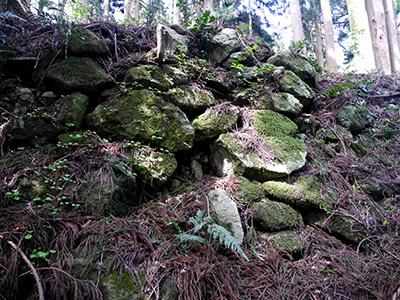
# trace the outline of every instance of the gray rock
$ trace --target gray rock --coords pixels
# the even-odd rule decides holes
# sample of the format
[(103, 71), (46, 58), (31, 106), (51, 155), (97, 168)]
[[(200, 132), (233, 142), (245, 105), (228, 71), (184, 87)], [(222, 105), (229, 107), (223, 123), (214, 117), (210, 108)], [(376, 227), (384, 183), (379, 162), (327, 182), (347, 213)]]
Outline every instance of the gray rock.
[(60, 99), (53, 105), (52, 109), (55, 113), (56, 117), (60, 124), (72, 126), (78, 129), (80, 128), (81, 124), (84, 119), (87, 109), (89, 105), (89, 98), (85, 95), (79, 92), (75, 92), (65, 97)]
[[(165, 36), (166, 42), (165, 50), (169, 50), (172, 52), (181, 52), (187, 54), (188, 52), (188, 48), (189, 40), (187, 36), (184, 34), (187, 33), (177, 26), (173, 25), (167, 26), (169, 25), (166, 25), (158, 24), (158, 27), (162, 26), (162, 31)], [(158, 32), (159, 28), (157, 28)]]
[(284, 50), (277, 53), (268, 59), (266, 63), (272, 64), (276, 66), (281, 66), (288, 70), (292, 71), (304, 81), (311, 86), (315, 87), (317, 80), (317, 73), (315, 69), (309, 62), (306, 58), (295, 54), (291, 51)]
[(299, 77), (293, 72), (289, 70), (285, 70), (281, 67), (277, 67), (273, 72), (275, 78), (279, 78), (280, 88), (281, 92), (286, 92), (293, 95), (295, 97), (301, 102), (303, 106), (307, 107), (311, 105), (315, 97), (315, 92)]
[(290, 254), (295, 254), (301, 252), (304, 248), (305, 247), (302, 241), (299, 236), (299, 235), (292, 231), (281, 231), (283, 232), (271, 233), (266, 233), (261, 235), (261, 237), (267, 240), (269, 245), (275, 248), (280, 249), (289, 253)]
[(219, 222), (221, 222), (223, 226), (228, 228), (232, 233), (237, 240), (239, 244), (242, 244), (244, 236), (244, 234), (238, 210), (236, 204), (233, 200), (224, 190), (220, 189), (216, 189), (209, 192), (208, 195), (209, 199), (211, 199)]
[(87, 55), (100, 56), (105, 56), (109, 54), (109, 49), (98, 36), (91, 31), (83, 27), (75, 27), (77, 28), (72, 28), (71, 33), (68, 37), (68, 49), (69, 55), (76, 56), (83, 56)]
[(211, 63), (216, 65), (220, 64), (229, 58), (232, 53), (237, 51), (241, 49), (241, 44), (237, 34), (236, 30), (227, 28), (225, 28), (214, 37), (212, 41), (209, 55), (209, 59)]
[(194, 178), (197, 180), (203, 180), (203, 173), (201, 164), (195, 159), (192, 159), (190, 166), (191, 170), (194, 175)]
[(109, 87), (113, 84), (113, 80), (111, 76), (106, 73), (100, 65), (94, 60), (90, 58), (85, 58), (71, 57), (53, 65), (49, 69), (47, 75), (47, 79), (58, 87), (69, 92), (77, 91), (86, 92), (95, 92), (103, 90)]
[(183, 112), (189, 112), (198, 111), (215, 104), (216, 100), (211, 92), (191, 85), (187, 86), (183, 86), (171, 89), (166, 93), (165, 98), (168, 101), (179, 107)]
[(363, 129), (370, 124), (371, 120), (371, 111), (367, 107), (347, 105), (338, 111), (336, 117), (338, 124), (346, 128), (352, 132), (355, 131), (359, 131)]
[(254, 96), (254, 104), (260, 109), (268, 109), (273, 111), (290, 115), (297, 115), (301, 114), (303, 107), (299, 100), (292, 95), (288, 93), (275, 93), (267, 92), (258, 96)]
[(156, 89), (162, 91), (166, 91), (171, 88), (174, 84), (173, 79), (165, 72), (161, 68), (157, 66), (151, 65), (145, 65), (143, 66), (133, 67), (126, 72), (124, 80), (127, 83), (133, 83), (136, 88), (151, 88)]

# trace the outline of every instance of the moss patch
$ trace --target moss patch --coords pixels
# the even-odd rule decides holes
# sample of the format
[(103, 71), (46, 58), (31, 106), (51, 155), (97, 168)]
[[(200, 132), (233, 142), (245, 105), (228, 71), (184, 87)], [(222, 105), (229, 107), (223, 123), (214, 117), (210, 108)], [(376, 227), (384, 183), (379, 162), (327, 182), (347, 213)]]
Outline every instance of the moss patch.
[(295, 233), (291, 231), (282, 231), (284, 232), (280, 232), (271, 234), (263, 234), (262, 237), (267, 239), (268, 242), (272, 247), (280, 249), (292, 254), (298, 253), (304, 249), (304, 245), (301, 240), (299, 236)]
[(253, 202), (260, 201), (264, 196), (264, 195), (260, 187), (246, 178), (242, 176), (239, 176), (235, 178), (239, 181), (240, 184), (237, 191), (233, 194), (231, 196), (240, 203), (244, 204), (248, 204)]
[(274, 112), (270, 110), (258, 110), (253, 113), (252, 116), (253, 125), (258, 134), (264, 138), (271, 136), (275, 137), (280, 138), (287, 136), (292, 136), (296, 133), (298, 129), (297, 125), (284, 115)]

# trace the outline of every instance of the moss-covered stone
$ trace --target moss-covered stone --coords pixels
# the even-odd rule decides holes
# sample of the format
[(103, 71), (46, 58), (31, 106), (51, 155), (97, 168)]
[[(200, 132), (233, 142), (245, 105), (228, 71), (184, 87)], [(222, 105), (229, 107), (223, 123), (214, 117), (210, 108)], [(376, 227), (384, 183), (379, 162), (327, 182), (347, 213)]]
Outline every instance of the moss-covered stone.
[(291, 51), (284, 50), (286, 51), (280, 51), (268, 59), (267, 63), (272, 64), (276, 66), (281, 66), (288, 70), (292, 71), (304, 81), (305, 81), (309, 84), (314, 87), (316, 85), (317, 77), (317, 73), (314, 67), (308, 62), (306, 58), (297, 55)]
[(220, 134), (228, 131), (237, 122), (239, 115), (239, 108), (233, 106), (221, 105), (216, 106), (208, 108), (205, 113), (195, 118), (192, 122), (192, 126), (195, 128), (196, 140), (201, 140), (207, 138), (211, 138)]
[(363, 106), (357, 106), (347, 105), (337, 112), (336, 119), (339, 124), (344, 127), (351, 131), (358, 131), (364, 129), (371, 121), (371, 111), (367, 107)]
[(27, 178), (22, 178), (22, 179), (19, 183), (17, 189), (21, 198), (27, 201), (32, 201), (37, 198), (44, 198), (46, 194), (47, 192), (48, 194), (48, 188), (43, 177), (37, 176), (32, 179), (28, 180)]
[[(130, 278), (128, 271), (124, 271), (121, 275), (119, 270), (115, 270), (101, 279), (100, 289), (102, 292), (104, 300), (142, 300), (147, 299), (146, 295), (142, 291), (142, 287)], [(145, 279), (140, 277), (143, 281)]]
[(278, 138), (282, 138), (288, 136), (292, 136), (296, 133), (298, 129), (297, 125), (284, 115), (274, 112), (270, 110), (256, 110), (252, 115), (252, 120), (254, 128), (259, 135), (265, 139), (271, 136)]
[(271, 110), (276, 111), (274, 112), (282, 113), (290, 115), (297, 115), (301, 113), (303, 106), (297, 98), (290, 94), (286, 93), (278, 93), (266, 92), (261, 94), (254, 97), (253, 104), (260, 109)]
[(68, 53), (73, 56), (82, 56), (89, 55), (104, 56), (109, 54), (109, 49), (98, 36), (89, 30), (83, 27), (76, 27), (71, 29), (71, 34), (68, 35)]
[(295, 254), (300, 252), (304, 249), (304, 245), (298, 234), (292, 231), (281, 231), (283, 232), (273, 233), (267, 233), (262, 235), (262, 238), (265, 238), (268, 242), (269, 245), (275, 248), (280, 249), (289, 253), (290, 254)]
[(264, 198), (264, 195), (260, 187), (246, 178), (242, 176), (237, 176), (239, 177), (234, 178), (239, 181), (239, 185), (237, 190), (232, 195), (232, 196), (235, 200), (242, 204), (250, 204), (250, 203), (259, 201)]
[(194, 86), (182, 86), (175, 88), (171, 89), (167, 92), (165, 96), (166, 100), (176, 105), (185, 112), (198, 111), (206, 108), (216, 103), (215, 99), (211, 92)]
[(60, 124), (71, 126), (73, 126), (78, 129), (80, 128), (81, 124), (84, 119), (87, 109), (89, 105), (89, 98), (78, 91), (59, 100), (54, 104), (53, 109), (55, 113), (56, 117)]
[(268, 181), (262, 184), (262, 188), (266, 196), (279, 200), (303, 210), (312, 209), (324, 209), (328, 210), (332, 208), (333, 200), (327, 195), (321, 195), (322, 182), (315, 176), (310, 177), (306, 175), (299, 178), (296, 184), (289, 184), (284, 182), (272, 181)]
[(176, 159), (172, 156), (166, 153), (155, 151), (148, 147), (144, 147), (138, 150), (138, 152), (133, 155), (129, 155), (130, 159), (134, 162), (134, 168), (137, 172), (139, 176), (143, 179), (151, 186), (155, 188), (158, 188), (165, 184), (168, 178), (173, 174), (176, 169), (178, 165)]
[(284, 230), (302, 227), (304, 224), (301, 214), (288, 205), (283, 203), (273, 201), (265, 199), (263, 201), (254, 203), (252, 204), (251, 208), (256, 224), (262, 231), (267, 232), (279, 231)]
[(125, 75), (124, 81), (128, 83), (132, 83), (136, 84), (138, 88), (151, 88), (156, 89), (162, 91), (166, 91), (171, 88), (174, 84), (173, 79), (164, 72), (160, 67), (152, 65), (146, 65), (134, 67), (128, 70)]
[(113, 80), (111, 76), (106, 73), (100, 65), (94, 59), (83, 57), (71, 57), (51, 66), (50, 67), (47, 73), (47, 79), (54, 84), (65, 91), (95, 92), (103, 90), (109, 87), (113, 84)]
[(319, 129), (316, 133), (316, 138), (318, 139), (322, 139), (328, 142), (338, 142), (340, 138), (344, 138), (350, 141), (354, 138), (353, 137), (352, 135), (348, 130), (343, 127), (339, 125), (337, 125), (335, 129), (330, 128), (326, 128), (324, 127)]
[(268, 137), (262, 145), (259, 141), (255, 141), (255, 137), (247, 133), (228, 133), (220, 135), (214, 144), (213, 151), (213, 166), (217, 176), (225, 176), (232, 173), (256, 180), (266, 180), (283, 177), (304, 166), (306, 154), (306, 148), (303, 142), (287, 136), (280, 139), (273, 137)]
[(178, 107), (164, 101), (153, 93), (147, 90), (135, 90), (121, 98), (111, 99), (99, 105), (92, 113), (87, 116), (87, 121), (90, 128), (101, 134), (116, 138), (133, 140), (140, 139), (173, 152), (184, 150), (191, 148), (194, 138), (194, 130), (186, 116)]
[(275, 76), (279, 77), (280, 89), (282, 92), (286, 92), (293, 95), (295, 97), (301, 102), (303, 106), (308, 107), (312, 104), (315, 94), (313, 90), (293, 72), (288, 70), (284, 70), (283, 68), (276, 68), (274, 71)]

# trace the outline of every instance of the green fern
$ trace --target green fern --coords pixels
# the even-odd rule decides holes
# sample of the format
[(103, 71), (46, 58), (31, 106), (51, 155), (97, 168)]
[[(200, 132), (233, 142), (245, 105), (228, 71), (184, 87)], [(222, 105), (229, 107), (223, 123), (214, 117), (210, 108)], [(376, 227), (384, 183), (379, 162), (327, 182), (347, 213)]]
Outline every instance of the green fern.
[(204, 212), (200, 210), (198, 210), (195, 217), (189, 217), (189, 223), (195, 224), (194, 234), (182, 234), (177, 235), (177, 240), (178, 238), (181, 242), (194, 241), (199, 242), (204, 245), (208, 243), (204, 238), (194, 235), (201, 230), (207, 224), (207, 231), (211, 236), (214, 241), (219, 241), (221, 245), (222, 245), (241, 255), (247, 262), (249, 259), (244, 252), (237, 240), (228, 230), (221, 226), (214, 223), (212, 218), (208, 216), (208, 217), (203, 218)]
[(225, 246), (227, 248), (231, 249), (231, 250), (236, 252), (242, 256), (247, 261), (249, 261), (249, 259), (244, 252), (237, 240), (228, 230), (221, 226), (216, 224), (212, 224), (208, 226), (208, 231), (212, 236), (214, 240), (219, 240), (220, 244)]

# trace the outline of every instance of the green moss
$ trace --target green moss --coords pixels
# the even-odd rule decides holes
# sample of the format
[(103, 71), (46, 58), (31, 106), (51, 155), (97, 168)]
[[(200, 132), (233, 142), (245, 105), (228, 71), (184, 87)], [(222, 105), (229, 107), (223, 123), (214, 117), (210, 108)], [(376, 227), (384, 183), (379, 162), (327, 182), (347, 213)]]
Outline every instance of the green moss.
[(166, 93), (166, 99), (170, 102), (176, 105), (184, 111), (194, 111), (202, 109), (215, 104), (215, 99), (211, 92), (192, 86), (182, 86), (184, 87), (179, 87), (171, 89)]
[[(103, 277), (101, 281), (100, 288), (102, 292), (105, 299), (112, 300), (142, 300), (146, 299), (145, 295), (143, 294), (141, 285), (136, 283), (130, 277), (128, 271), (123, 271), (121, 275), (119, 270), (114, 270), (108, 275)], [(138, 276), (143, 283), (145, 281), (143, 276)]]
[(22, 163), (25, 159), (26, 158), (25, 155), (21, 155), (16, 157), (12, 160), (12, 161), (7, 164), (6, 167), (9, 168), (19, 164)]
[(157, 89), (161, 91), (166, 91), (173, 86), (173, 80), (158, 67), (156, 66), (144, 65), (146, 66), (140, 66), (129, 69), (126, 74), (124, 81), (132, 83), (134, 82), (143, 87), (148, 88), (152, 88)]
[(285, 116), (270, 110), (258, 110), (253, 113), (252, 117), (253, 125), (258, 134), (264, 138), (271, 136), (278, 138), (281, 138), (287, 136), (292, 136), (296, 133), (298, 129), (297, 125)]
[(259, 201), (264, 197), (263, 193), (261, 189), (257, 184), (253, 183), (245, 177), (239, 176), (240, 177), (236, 177), (236, 178), (240, 183), (238, 190), (233, 194), (231, 196), (236, 199), (239, 203), (246, 204), (248, 204), (254, 202)]
[(299, 236), (295, 233), (290, 231), (285, 231), (283, 232), (263, 235), (263, 237), (265, 236), (271, 246), (275, 248), (281, 249), (291, 254), (297, 253), (304, 249), (304, 245), (301, 240)]
[(326, 192), (326, 195), (321, 195), (321, 190), (322, 184), (317, 176), (303, 176), (298, 179), (297, 184), (292, 185), (284, 182), (270, 181), (263, 183), (262, 188), (266, 196), (269, 196), (302, 209), (324, 209), (328, 210), (332, 208), (333, 201)]
[(303, 141), (298, 139), (293, 138), (289, 136), (285, 136), (278, 139), (274, 137), (269, 137), (265, 138), (266, 143), (270, 146), (268, 148), (274, 150), (273, 155), (283, 162), (287, 163), (293, 161), (302, 160), (304, 155), (307, 151), (307, 149)]
[(99, 105), (87, 118), (89, 126), (101, 134), (106, 134), (112, 137), (134, 140), (138, 138), (157, 146), (167, 149), (172, 152), (191, 148), (194, 138), (194, 130), (191, 126), (187, 118), (181, 110), (173, 105), (164, 101), (153, 93), (147, 90), (136, 90), (129, 93), (122, 98), (112, 99)]
[(254, 203), (252, 206), (252, 211), (256, 222), (262, 230), (267, 232), (272, 231), (278, 231), (288, 229), (297, 228), (305, 225), (300, 213), (292, 208), (288, 205), (283, 203), (271, 201), (269, 200), (263, 200), (265, 201)]

